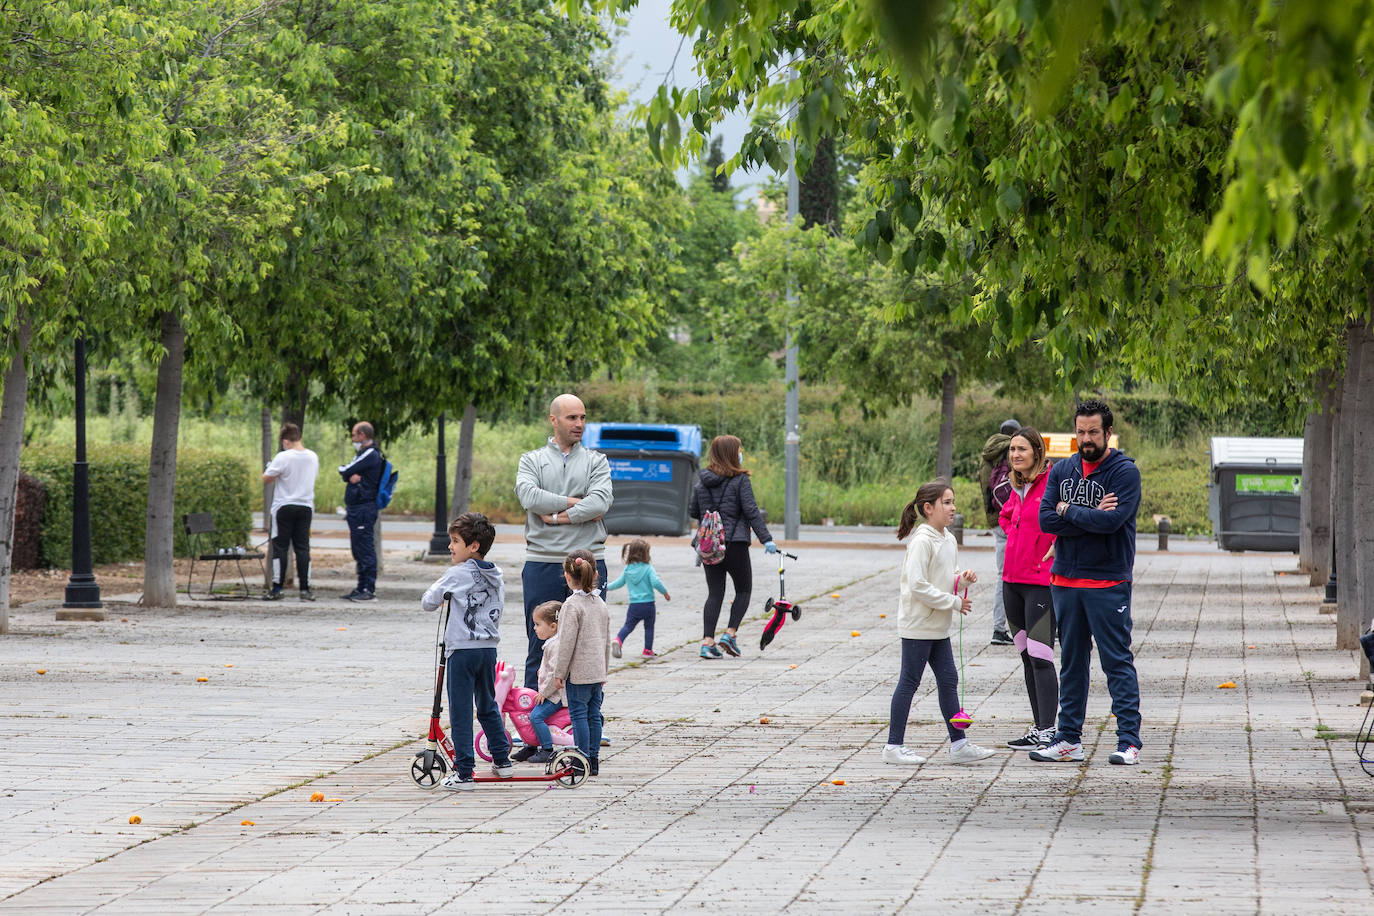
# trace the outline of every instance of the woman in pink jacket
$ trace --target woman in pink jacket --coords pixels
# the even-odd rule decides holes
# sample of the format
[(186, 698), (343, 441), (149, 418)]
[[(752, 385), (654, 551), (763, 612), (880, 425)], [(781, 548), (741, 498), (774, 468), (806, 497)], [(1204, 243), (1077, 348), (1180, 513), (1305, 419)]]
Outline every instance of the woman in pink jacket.
[(1038, 522), (1039, 507), (1045, 490), (1048, 467), (1043, 437), (1033, 428), (1021, 427), (1012, 437), (1007, 451), (1012, 491), (1002, 507), (999, 522), (1007, 537), (1002, 587), (1008, 622), (1021, 657), (1034, 723), (1024, 736), (1008, 741), (1006, 746), (1022, 751), (1048, 746), (1053, 740), (1058, 699), (1058, 680), (1054, 662), (1055, 619), (1050, 587), (1050, 577), (1055, 537), (1042, 531)]

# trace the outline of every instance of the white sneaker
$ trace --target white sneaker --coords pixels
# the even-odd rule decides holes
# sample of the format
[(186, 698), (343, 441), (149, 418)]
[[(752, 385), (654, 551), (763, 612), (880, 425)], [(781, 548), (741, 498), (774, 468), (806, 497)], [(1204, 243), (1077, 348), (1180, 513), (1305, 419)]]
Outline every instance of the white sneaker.
[(885, 763), (900, 765), (919, 765), (926, 762), (926, 758), (920, 756), (903, 745), (893, 745), (889, 744), (884, 746), (882, 753), (882, 758)]
[(1127, 748), (1113, 752), (1108, 759), (1110, 764), (1121, 765), (1138, 765), (1139, 761), (1139, 748), (1134, 746), (1128, 746)]
[(1060, 740), (1046, 747), (1030, 751), (1029, 756), (1031, 760), (1046, 762), (1082, 762), (1084, 758), (1081, 743), (1072, 743)]
[(993, 756), (993, 751), (966, 740), (959, 748), (950, 750), (950, 762), (957, 764), (971, 763), (983, 760)]
[(461, 777), (456, 771), (451, 771), (444, 777), (440, 783), (440, 787), (449, 790), (470, 791), (475, 789), (475, 783), (472, 776)]
[(503, 765), (494, 764), (491, 771), (497, 777), (503, 779), (511, 779), (514, 775), (514, 769), (513, 764), (509, 763)]

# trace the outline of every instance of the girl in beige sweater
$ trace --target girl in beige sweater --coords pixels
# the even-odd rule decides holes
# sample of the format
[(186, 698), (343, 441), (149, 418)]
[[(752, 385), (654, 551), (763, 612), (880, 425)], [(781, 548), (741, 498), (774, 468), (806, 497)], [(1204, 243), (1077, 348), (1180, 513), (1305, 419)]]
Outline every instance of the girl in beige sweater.
[(928, 664), (936, 677), (938, 699), (950, 740), (950, 763), (968, 763), (987, 758), (992, 752), (971, 743), (950, 720), (959, 713), (958, 677), (949, 636), (954, 612), (968, 614), (972, 603), (957, 592), (978, 579), (971, 569), (956, 573), (957, 546), (954, 536), (947, 530), (955, 514), (954, 494), (948, 483), (941, 479), (920, 486), (914, 499), (903, 510), (897, 535), (900, 540), (915, 529), (902, 570), (898, 612), (898, 630), (902, 644), (900, 676), (891, 700), (889, 736), (882, 755), (884, 762), (901, 765), (920, 765), (925, 759), (903, 745), (911, 704), (925, 668)]
[(595, 592), (598, 574), (595, 558), (590, 551), (583, 549), (571, 552), (562, 563), (568, 588), (573, 592), (563, 603), (559, 616), (559, 642), (553, 670), (555, 689), (564, 689), (576, 746), (588, 759), (592, 777), (599, 774), (599, 751), (604, 720), (601, 710), (604, 684), (608, 676), (610, 652), (610, 616), (606, 604)]

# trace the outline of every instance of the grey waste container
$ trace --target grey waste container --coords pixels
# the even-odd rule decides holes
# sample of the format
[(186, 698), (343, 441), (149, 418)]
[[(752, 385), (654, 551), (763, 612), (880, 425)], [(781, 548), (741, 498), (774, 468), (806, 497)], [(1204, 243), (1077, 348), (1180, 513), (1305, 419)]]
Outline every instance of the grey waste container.
[(1299, 548), (1300, 509), (1303, 447), (1302, 438), (1212, 437), (1211, 444), (1210, 514), (1218, 544), (1222, 549), (1290, 552), (1297, 552)]
[(588, 423), (584, 432), (583, 446), (606, 454), (610, 465), (614, 497), (612, 507), (603, 520), (609, 534), (682, 535), (691, 531), (688, 507), (701, 453), (702, 436), (699, 426), (622, 423)]

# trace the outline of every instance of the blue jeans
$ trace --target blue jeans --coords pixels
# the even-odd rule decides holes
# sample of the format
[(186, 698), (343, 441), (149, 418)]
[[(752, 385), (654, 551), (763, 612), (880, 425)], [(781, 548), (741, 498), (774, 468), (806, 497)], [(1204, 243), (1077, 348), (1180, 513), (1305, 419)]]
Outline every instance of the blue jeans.
[(357, 590), (375, 592), (377, 565), (374, 529), (379, 511), (374, 503), (346, 507), (346, 518), (349, 528), (350, 546), (357, 570)]
[[(539, 604), (552, 600), (561, 602), (571, 594), (567, 586), (561, 563), (525, 562), (521, 572), (528, 646), (525, 668), (524, 686), (534, 690), (538, 690), (538, 670), (543, 658), (543, 642), (534, 632), (533, 611)], [(597, 594), (605, 600), (604, 587), (607, 581), (607, 570), (604, 560), (597, 560), (598, 580)]]
[(1059, 720), (1056, 739), (1076, 743), (1081, 741), (1089, 685), (1092, 644), (1096, 642), (1101, 668), (1106, 676), (1114, 714), (1117, 718), (1118, 750), (1131, 746), (1140, 747), (1140, 694), (1131, 645), (1131, 582), (1102, 589), (1051, 586), (1061, 648)]
[(898, 682), (891, 699), (888, 744), (902, 745), (913, 698), (918, 687), (925, 667), (929, 665), (936, 678), (938, 700), (951, 743), (965, 737), (962, 731), (954, 727), (950, 721), (961, 710), (958, 695), (958, 672), (954, 661), (950, 638), (936, 640), (901, 638), (901, 669)]
[(454, 649), (447, 657), (447, 679), (451, 737), (455, 748), (455, 768), (459, 775), (472, 775), (475, 764), (472, 712), (475, 706), (477, 721), (481, 724), (493, 761), (499, 766), (510, 765), (510, 744), (505, 732), (501, 714), (495, 700), (495, 667), (497, 660), (497, 648)]
[(597, 683), (581, 685), (568, 682), (565, 691), (570, 715), (575, 745), (589, 759), (598, 759), (604, 720), (601, 710), (604, 693), (602, 683)]
[(644, 623), (644, 646), (646, 650), (652, 651), (656, 613), (656, 605), (654, 601), (632, 603), (628, 606), (626, 619), (616, 638), (617, 642), (623, 643), (626, 638), (641, 621)]
[(553, 746), (553, 740), (550, 728), (546, 723), (547, 719), (560, 709), (563, 708), (563, 704), (547, 700), (543, 700), (533, 708), (529, 714), (530, 723), (535, 733), (539, 747), (550, 751)]

